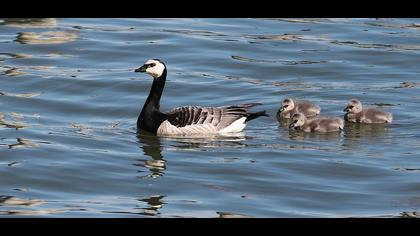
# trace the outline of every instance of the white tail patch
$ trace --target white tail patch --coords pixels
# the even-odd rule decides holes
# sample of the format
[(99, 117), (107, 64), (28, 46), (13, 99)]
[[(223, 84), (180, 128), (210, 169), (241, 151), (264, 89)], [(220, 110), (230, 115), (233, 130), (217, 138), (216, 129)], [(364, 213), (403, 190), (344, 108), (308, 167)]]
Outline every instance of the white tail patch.
[(386, 122), (391, 123), (392, 122), (392, 118), (393, 118), (391, 113), (386, 113), (386, 119), (385, 117)]
[(387, 119), (388, 123), (391, 123), (393, 120), (393, 116), (390, 112), (388, 115), (388, 121)]
[(228, 133), (239, 132), (241, 131), (245, 128), (246, 124), (245, 123), (246, 117), (243, 117), (235, 121), (231, 124), (223, 129), (218, 132), (220, 133)]

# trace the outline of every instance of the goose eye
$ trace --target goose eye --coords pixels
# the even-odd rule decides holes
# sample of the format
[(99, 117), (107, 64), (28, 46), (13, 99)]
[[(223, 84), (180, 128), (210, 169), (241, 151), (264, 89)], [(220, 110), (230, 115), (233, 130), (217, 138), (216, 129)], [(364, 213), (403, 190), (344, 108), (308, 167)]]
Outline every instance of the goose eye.
[(354, 106), (349, 106), (350, 109), (354, 108)]
[(153, 63), (152, 63), (148, 66), (151, 67), (153, 67), (157, 64)]
[(290, 105), (285, 105), (282, 107), (286, 108)]

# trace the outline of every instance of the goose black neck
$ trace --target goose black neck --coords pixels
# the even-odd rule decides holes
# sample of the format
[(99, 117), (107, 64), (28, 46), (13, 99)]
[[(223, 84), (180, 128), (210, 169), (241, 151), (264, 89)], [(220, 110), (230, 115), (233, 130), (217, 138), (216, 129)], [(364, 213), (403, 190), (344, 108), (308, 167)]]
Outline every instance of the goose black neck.
[(160, 101), (164, 88), (166, 80), (166, 69), (165, 69), (161, 76), (157, 78), (154, 78), (152, 86), (148, 97), (145, 103), (145, 105), (144, 107), (150, 106), (150, 105), (154, 108), (159, 109), (160, 107)]
[(137, 121), (137, 128), (156, 133), (159, 126), (164, 119), (163, 114), (159, 112), (160, 105), (160, 101), (163, 91), (165, 85), (167, 72), (165, 67), (165, 69), (160, 77), (154, 78), (152, 86), (149, 94), (144, 105), (140, 114)]

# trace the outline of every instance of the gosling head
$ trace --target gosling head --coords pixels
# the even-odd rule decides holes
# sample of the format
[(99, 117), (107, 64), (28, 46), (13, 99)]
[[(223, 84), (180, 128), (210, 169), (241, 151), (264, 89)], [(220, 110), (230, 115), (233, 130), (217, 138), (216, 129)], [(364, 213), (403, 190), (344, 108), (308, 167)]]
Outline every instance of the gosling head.
[(296, 129), (304, 125), (306, 121), (306, 116), (305, 118), (304, 114), (300, 113), (295, 113), (292, 117), (292, 121), (289, 126), (289, 128), (294, 128)]
[(157, 59), (150, 59), (144, 63), (144, 65), (136, 69), (135, 72), (145, 72), (150, 75), (154, 78), (158, 78), (161, 77), (166, 70), (166, 66), (161, 60)]
[(292, 99), (288, 98), (287, 98), (282, 101), (282, 105), (280, 109), (280, 112), (293, 110), (294, 108), (294, 103)]
[(360, 101), (356, 99), (351, 99), (348, 103), (347, 107), (344, 110), (344, 112), (351, 113), (358, 113), (362, 111), (362, 105)]

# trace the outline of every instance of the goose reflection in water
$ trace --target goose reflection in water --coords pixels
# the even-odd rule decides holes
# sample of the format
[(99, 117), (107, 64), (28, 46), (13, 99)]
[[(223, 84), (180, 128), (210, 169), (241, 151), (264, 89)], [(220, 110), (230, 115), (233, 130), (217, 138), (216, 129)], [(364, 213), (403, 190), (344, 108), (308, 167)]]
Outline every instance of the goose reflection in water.
[(231, 133), (210, 135), (196, 135), (180, 137), (172, 137), (170, 136), (161, 138), (164, 140), (167, 142), (167, 148), (171, 150), (195, 150), (210, 150), (214, 148), (243, 148), (247, 146), (247, 145), (244, 141), (251, 138), (246, 136), (244, 132), (239, 132), (235, 133)]
[(165, 203), (164, 204), (163, 199), (165, 196), (158, 195), (154, 195), (138, 200), (147, 203), (147, 207), (142, 207), (143, 212), (139, 214), (150, 216), (155, 216), (160, 214), (159, 210), (162, 208)]
[(330, 132), (324, 133), (316, 132), (308, 133), (301, 131), (289, 130), (289, 138), (292, 140), (303, 140), (322, 141), (339, 141), (343, 138), (343, 134), (340, 132)]
[(146, 156), (151, 157), (151, 160), (138, 160), (142, 164), (134, 164), (138, 166), (146, 167), (150, 170), (151, 174), (143, 177), (157, 178), (163, 175), (166, 169), (166, 162), (162, 154), (163, 146), (162, 148), (161, 141), (166, 143), (166, 148), (173, 151), (180, 150), (187, 150), (208, 149), (224, 147), (237, 148), (243, 148), (247, 146), (244, 142), (247, 138), (243, 132), (231, 134), (208, 136), (199, 135), (195, 136), (175, 137), (159, 137), (154, 134), (142, 131), (137, 133), (140, 146)]
[(161, 214), (160, 211), (166, 203), (162, 200), (167, 196), (156, 195), (152, 195), (150, 196), (143, 196), (138, 198), (137, 201), (141, 202), (141, 204), (137, 204), (134, 208), (121, 211), (103, 211), (107, 213), (122, 214), (131, 214), (135, 215), (152, 216), (156, 216)]
[(351, 138), (362, 138), (360, 137), (372, 138), (384, 136), (389, 132), (391, 128), (389, 125), (383, 124), (370, 124), (354, 123), (346, 122), (344, 129), (346, 137)]
[(138, 132), (137, 135), (141, 149), (143, 149), (144, 155), (152, 158), (149, 160), (137, 160), (143, 164), (136, 164), (134, 165), (145, 167), (149, 169), (150, 173), (147, 177), (155, 178), (159, 177), (163, 175), (166, 169), (166, 162), (163, 158), (162, 152), (162, 148), (159, 137), (153, 134), (148, 133), (144, 132)]
[[(197, 150), (197, 148), (206, 149), (225, 147), (235, 147), (242, 148), (247, 145), (243, 142), (247, 139), (244, 133), (238, 133), (230, 135), (203, 136), (173, 137), (159, 137), (154, 134), (142, 131), (138, 131), (137, 135), (139, 146), (143, 151), (144, 155), (151, 158), (149, 160), (137, 159), (138, 163), (134, 164), (134, 165), (147, 168), (151, 173), (144, 176), (138, 176), (141, 178), (155, 178), (162, 177), (165, 173), (167, 166), (162, 153), (164, 145), (167, 149), (179, 150)], [(162, 200), (167, 196), (161, 195), (152, 195), (147, 197), (139, 198), (139, 201), (147, 203), (147, 206), (139, 206), (127, 212), (117, 212), (121, 213), (138, 214), (148, 216), (155, 216), (161, 214), (160, 212), (166, 203)]]
[(392, 145), (392, 134), (391, 130), (393, 125), (381, 124), (370, 124), (354, 123), (346, 122), (344, 129), (345, 142), (343, 144), (347, 149), (352, 150), (361, 149), (359, 148), (368, 147), (370, 150), (372, 147), (372, 145), (378, 142), (382, 142), (383, 144), (387, 144)]

